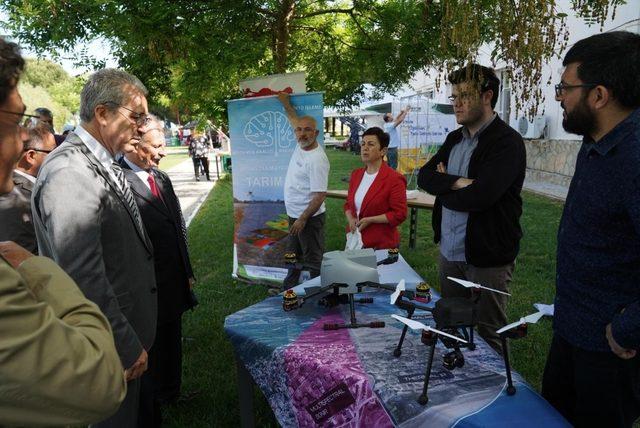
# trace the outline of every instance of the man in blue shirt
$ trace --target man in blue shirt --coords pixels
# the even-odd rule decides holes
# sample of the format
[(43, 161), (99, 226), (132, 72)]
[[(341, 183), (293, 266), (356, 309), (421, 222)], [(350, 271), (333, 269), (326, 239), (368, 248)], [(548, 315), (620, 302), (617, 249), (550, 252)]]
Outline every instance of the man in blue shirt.
[(387, 154), (387, 162), (390, 167), (397, 170), (398, 156), (398, 149), (400, 146), (400, 137), (398, 133), (397, 128), (404, 120), (411, 107), (405, 106), (394, 120), (392, 113), (387, 113), (383, 116), (384, 124), (384, 131), (389, 134), (390, 138)]
[(640, 310), (640, 36), (625, 31), (593, 35), (576, 43), (566, 54), (561, 83), (556, 86), (556, 98), (564, 109), (563, 126), (566, 131), (583, 136), (583, 143), (577, 158), (575, 173), (571, 183), (558, 233), (557, 265), (554, 334), (543, 378), (542, 395), (575, 426), (603, 426), (630, 427), (640, 414)]

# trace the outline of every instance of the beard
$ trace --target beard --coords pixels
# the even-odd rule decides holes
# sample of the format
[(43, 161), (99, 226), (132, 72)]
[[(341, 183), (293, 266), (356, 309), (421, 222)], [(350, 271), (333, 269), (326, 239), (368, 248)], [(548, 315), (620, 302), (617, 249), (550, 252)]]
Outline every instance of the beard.
[(483, 111), (481, 105), (474, 105), (469, 107), (468, 112), (465, 118), (458, 120), (458, 124), (465, 126), (473, 125), (477, 123), (482, 119), (483, 115)]
[(584, 136), (588, 136), (591, 135), (596, 126), (596, 119), (594, 113), (586, 104), (586, 97), (583, 96), (575, 108), (570, 112), (565, 109), (563, 104), (560, 105), (564, 109), (566, 116), (563, 120), (562, 125), (565, 131), (571, 133)]

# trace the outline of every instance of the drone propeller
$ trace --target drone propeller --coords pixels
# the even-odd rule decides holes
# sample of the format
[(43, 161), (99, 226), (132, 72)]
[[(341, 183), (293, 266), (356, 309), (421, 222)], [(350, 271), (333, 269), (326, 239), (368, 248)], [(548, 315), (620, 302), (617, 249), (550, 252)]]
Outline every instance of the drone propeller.
[(533, 324), (535, 323), (544, 316), (544, 312), (540, 311), (522, 318), (518, 321), (507, 325), (496, 331), (497, 334), (500, 334), (504, 332), (517, 327), (523, 324), (527, 324), (529, 323)]
[(405, 282), (403, 278), (397, 285), (396, 290), (391, 294), (390, 299), (390, 305), (394, 305), (402, 292), (406, 290), (405, 286)]
[(467, 288), (476, 288), (488, 290), (497, 293), (503, 294), (511, 297), (510, 293), (505, 292), (491, 288), (483, 286), (479, 284), (473, 282), (460, 279), (448, 276), (447, 278)]
[(468, 342), (458, 337), (441, 331), (436, 329), (414, 320), (403, 317), (398, 315), (392, 314), (391, 316), (406, 325), (412, 329), (416, 330), (417, 329), (421, 329), (427, 331), (431, 331), (437, 334), (465, 343)]

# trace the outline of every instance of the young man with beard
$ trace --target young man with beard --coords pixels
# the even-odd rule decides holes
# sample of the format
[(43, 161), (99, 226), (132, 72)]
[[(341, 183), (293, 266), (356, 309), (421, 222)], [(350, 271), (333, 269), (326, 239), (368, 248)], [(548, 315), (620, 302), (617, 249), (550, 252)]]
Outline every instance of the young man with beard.
[(554, 324), (554, 334), (543, 377), (542, 395), (575, 426), (631, 427), (640, 414), (640, 261), (640, 35), (627, 32), (612, 32), (592, 36), (576, 43), (567, 53), (562, 63), (565, 67), (560, 84), (556, 85), (556, 97), (563, 109), (563, 126), (566, 131), (583, 136), (583, 143), (578, 155), (558, 234), (556, 289)]
[[(277, 96), (284, 107), (295, 134), (298, 143), (291, 157), (284, 185), (284, 198), (287, 214), (289, 218), (289, 238), (287, 251), (296, 253), (298, 261), (302, 260), (305, 269), (309, 270), (311, 278), (319, 276), (324, 248), (325, 201), (328, 184), (329, 162), (323, 149), (318, 143), (316, 139), (319, 133), (315, 119), (309, 116), (299, 117), (290, 102), (288, 94), (282, 93)], [(301, 269), (291, 267), (283, 284), (286, 289), (298, 285)]]
[[(439, 279), (443, 297), (470, 297), (470, 291), (448, 279), (449, 276), (472, 281), (505, 292), (511, 280), (522, 234), (519, 219), (522, 212), (522, 201), (520, 195), (526, 168), (526, 155), (522, 137), (499, 118), (493, 110), (498, 99), (499, 81), (492, 69), (474, 64), (450, 73), (449, 80), (453, 86), (451, 99), (457, 121), (462, 127), (450, 133), (441, 148), (427, 164), (421, 168), (418, 180), (419, 186), (436, 197), (432, 220), (435, 242), (440, 244)], [(478, 332), (497, 352), (502, 353), (501, 343), (496, 331), (507, 323), (506, 313), (507, 295), (484, 291), (480, 295), (477, 305)]]

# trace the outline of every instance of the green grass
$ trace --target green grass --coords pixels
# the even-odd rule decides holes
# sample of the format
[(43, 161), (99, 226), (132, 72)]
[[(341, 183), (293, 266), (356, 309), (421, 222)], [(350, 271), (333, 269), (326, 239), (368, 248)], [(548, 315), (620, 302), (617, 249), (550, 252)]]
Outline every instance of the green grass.
[(189, 154), (185, 151), (181, 151), (171, 150), (173, 151), (168, 151), (166, 156), (160, 163), (162, 171), (166, 171), (178, 164), (189, 158)]
[[(240, 283), (231, 279), (232, 263), (233, 211), (231, 181), (227, 178), (219, 181), (189, 228), (191, 254), (198, 281), (196, 290), (201, 305), (184, 317), (184, 335), (194, 339), (185, 341), (183, 389), (201, 391), (194, 400), (170, 409), (165, 415), (167, 427), (183, 427), (238, 426), (239, 415), (233, 350), (223, 330), (224, 317), (263, 299), (268, 295), (265, 287)], [(533, 302), (551, 303), (554, 295), (556, 233), (562, 209), (562, 203), (524, 192), (524, 213), (522, 219), (524, 234), (511, 288), (512, 295), (508, 308), (509, 318), (514, 320), (533, 311)], [(551, 336), (551, 322), (545, 319), (529, 329), (529, 338), (511, 343), (513, 366), (538, 390)], [(408, 220), (403, 224), (401, 252), (411, 266), (437, 289), (437, 273), (436, 258), (438, 251), (433, 241), (430, 211), (419, 210), (418, 240), (415, 250), (408, 249)], [(330, 199), (327, 203), (326, 250), (343, 249), (345, 217), (342, 213), (343, 201)], [(330, 189), (346, 189), (349, 185), (340, 179), (348, 176), (354, 168), (361, 166), (360, 158), (347, 152), (327, 150), (331, 165)], [(256, 426), (278, 426), (268, 405), (256, 387)]]

